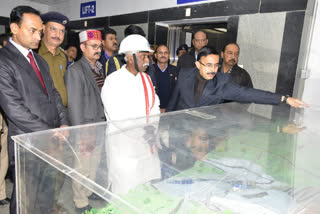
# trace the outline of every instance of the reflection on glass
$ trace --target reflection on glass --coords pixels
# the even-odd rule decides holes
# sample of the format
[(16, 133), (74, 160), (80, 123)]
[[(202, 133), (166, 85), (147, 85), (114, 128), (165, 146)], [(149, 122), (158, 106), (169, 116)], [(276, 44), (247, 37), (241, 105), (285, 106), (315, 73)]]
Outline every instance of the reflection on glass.
[[(256, 105), (230, 103), (226, 104), (158, 115), (148, 118), (138, 118), (131, 120), (93, 124), (69, 128), (70, 136), (62, 141), (53, 140), (51, 131), (15, 136), (18, 167), (18, 189), (20, 213), (49, 213), (53, 202), (52, 194), (56, 181), (56, 176), (58, 172), (67, 176), (57, 201), (70, 213), (75, 213), (74, 203), (82, 198), (80, 192), (84, 192), (87, 196), (93, 192), (99, 199), (89, 199), (88, 203), (94, 208), (88, 214), (103, 213), (154, 213), (158, 214), (179, 213), (234, 213), (247, 214), (266, 213), (270, 214), (299, 213), (320, 213), (320, 209), (317, 206), (320, 195), (320, 164), (317, 160), (319, 148), (319, 129), (316, 123), (311, 123), (305, 115), (316, 117), (320, 114), (318, 110), (292, 110), (285, 106), (273, 107), (272, 117), (256, 115), (254, 111)], [(265, 106), (258, 106), (260, 111)], [(295, 120), (299, 117), (299, 123)]]

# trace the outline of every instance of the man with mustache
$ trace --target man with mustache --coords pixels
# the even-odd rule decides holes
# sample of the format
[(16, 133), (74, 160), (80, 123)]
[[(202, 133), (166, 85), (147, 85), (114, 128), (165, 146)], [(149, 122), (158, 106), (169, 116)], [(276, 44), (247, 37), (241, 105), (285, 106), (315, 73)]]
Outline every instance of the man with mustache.
[(160, 113), (158, 96), (155, 92), (154, 87), (149, 76), (145, 72), (149, 65), (149, 52), (153, 52), (151, 49), (147, 39), (140, 35), (133, 34), (122, 40), (119, 51), (119, 54), (124, 54), (125, 58), (126, 64), (121, 67), (121, 69), (116, 71), (107, 77), (103, 86), (101, 95), (105, 110), (105, 114), (108, 120), (117, 120), (141, 117)]
[[(65, 80), (68, 98), (68, 113), (71, 126), (72, 125), (77, 125), (100, 122), (105, 121), (104, 110), (103, 104), (101, 99), (100, 92), (104, 82), (102, 64), (98, 61), (100, 57), (102, 48), (102, 43), (101, 32), (97, 30), (86, 30), (79, 33), (80, 44), (80, 48), (83, 54), (82, 58), (69, 67), (65, 75)], [(100, 151), (98, 151), (96, 146), (92, 151), (88, 152), (86, 156), (81, 158), (81, 162), (75, 161), (75, 168), (78, 169), (78, 172), (92, 180), (95, 180), (96, 171), (99, 161)], [(91, 210), (88, 200), (93, 193), (82, 187), (78, 182), (73, 182), (74, 201), (75, 203), (77, 213), (83, 213)], [(99, 138), (94, 138), (92, 141), (93, 145), (97, 145)], [(94, 136), (94, 129), (91, 137)], [(91, 199), (95, 199), (92, 195)]]
[[(15, 168), (15, 162), (14, 143), (11, 137), (16, 135), (51, 129), (68, 125), (67, 115), (60, 96), (54, 85), (49, 72), (49, 67), (45, 60), (31, 50), (38, 48), (43, 28), (40, 12), (29, 6), (17, 6), (11, 11), (10, 18), (10, 29), (13, 34), (5, 48), (0, 49), (0, 106), (8, 122), (8, 142), (9, 166)], [(25, 166), (33, 167), (31, 171), (26, 169), (26, 176), (28, 179), (24, 182), (33, 182), (33, 185), (29, 185), (33, 190), (26, 189), (29, 197), (24, 197), (20, 199), (23, 201), (29, 201), (28, 207), (33, 207), (32, 213), (51, 213), (53, 201), (55, 182), (55, 177), (44, 173), (49, 168), (46, 166), (41, 166), (40, 162), (32, 162), (32, 166), (26, 164)], [(16, 183), (15, 181), (10, 204), (10, 214), (17, 213), (16, 200)], [(42, 180), (35, 180), (36, 176), (41, 176)], [(52, 174), (56, 173), (51, 170)], [(31, 163), (27, 161), (24, 163)]]
[[(47, 63), (48, 63), (50, 74), (56, 89), (59, 93), (61, 97), (64, 107), (67, 107), (67, 95), (66, 88), (64, 80), (64, 75), (66, 71), (67, 64), (67, 60), (66, 55), (64, 51), (60, 46), (64, 40), (65, 30), (69, 23), (69, 19), (65, 16), (57, 12), (47, 12), (49, 13), (42, 14), (41, 18), (43, 22), (43, 35), (38, 52), (40, 56), (42, 56)], [(58, 200), (62, 186), (63, 186), (65, 174), (61, 173), (57, 173), (57, 180), (55, 190), (55, 212), (65, 212), (65, 208), (64, 208), (58, 204)], [(57, 158), (62, 162), (63, 158), (62, 152), (57, 152)]]
[(223, 60), (222, 66), (220, 69), (220, 71), (231, 76), (232, 81), (237, 84), (244, 87), (253, 88), (253, 86), (251, 78), (247, 71), (243, 69), (237, 65), (239, 57), (240, 49), (238, 44), (233, 42), (225, 45), (221, 53), (221, 57)]
[(212, 105), (221, 103), (225, 100), (230, 100), (238, 102), (252, 102), (260, 104), (269, 104), (276, 105), (282, 102), (294, 107), (309, 107), (304, 102), (298, 99), (257, 89), (242, 87), (232, 82), (230, 76), (226, 75), (221, 72), (217, 72), (219, 67), (219, 53), (210, 47), (203, 47), (199, 51), (195, 65), (196, 65), (196, 69), (187, 69), (180, 73), (177, 83), (167, 107), (167, 111), (179, 110)]
[(63, 43), (66, 28), (69, 23), (69, 19), (65, 16), (57, 12), (47, 12), (49, 13), (42, 14), (41, 17), (44, 24), (43, 33), (43, 37), (38, 51), (39, 55), (45, 59), (49, 66), (50, 70), (50, 74), (53, 80), (54, 84), (60, 95), (62, 99), (64, 106), (67, 107), (67, 94), (64, 79), (64, 75), (66, 70), (67, 64), (66, 56), (63, 49), (59, 47)]
[(155, 88), (160, 100), (160, 109), (161, 113), (164, 112), (168, 103), (173, 90), (174, 89), (177, 78), (177, 68), (169, 63), (169, 59), (170, 53), (168, 47), (165, 45), (160, 45), (156, 48), (155, 52), (156, 64), (153, 65), (155, 70)]
[(102, 42), (103, 46), (103, 50), (101, 56), (99, 60), (100, 62), (103, 66), (104, 75), (105, 77), (117, 70), (123, 65), (123, 64), (120, 57), (119, 59), (115, 54), (118, 48), (117, 35), (116, 31), (111, 28), (107, 27), (102, 31), (103, 33), (103, 37), (102, 35), (103, 40)]

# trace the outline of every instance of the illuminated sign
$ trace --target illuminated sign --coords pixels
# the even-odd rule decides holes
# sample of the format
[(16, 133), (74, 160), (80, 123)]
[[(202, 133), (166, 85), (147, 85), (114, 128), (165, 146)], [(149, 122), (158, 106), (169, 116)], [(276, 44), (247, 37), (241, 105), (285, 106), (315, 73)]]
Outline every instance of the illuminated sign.
[(81, 3), (80, 10), (80, 18), (87, 17), (97, 16), (96, 15), (96, 1), (90, 1), (92, 2)]
[(196, 2), (203, 1), (207, 1), (205, 0), (177, 0), (177, 4), (182, 4)]

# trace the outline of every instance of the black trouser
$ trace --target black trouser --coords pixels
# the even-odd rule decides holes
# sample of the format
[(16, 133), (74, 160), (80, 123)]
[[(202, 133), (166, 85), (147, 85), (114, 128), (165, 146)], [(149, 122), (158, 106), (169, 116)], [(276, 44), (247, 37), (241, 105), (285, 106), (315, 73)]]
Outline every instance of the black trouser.
[[(34, 156), (30, 158), (31, 154), (29, 153), (25, 156), (28, 161), (25, 161), (25, 165), (20, 167), (26, 167), (22, 169), (25, 173), (21, 175), (20, 185), (23, 186), (20, 191), (24, 188), (26, 193), (21, 193), (21, 200), (24, 207), (18, 207), (23, 213), (38, 214), (51, 213), (52, 208), (54, 203), (54, 196), (55, 190), (56, 176), (57, 170), (45, 162)], [(15, 180), (13, 190), (10, 206), (10, 214), (17, 214), (17, 205), (16, 184), (17, 186), (16, 178), (14, 173)]]

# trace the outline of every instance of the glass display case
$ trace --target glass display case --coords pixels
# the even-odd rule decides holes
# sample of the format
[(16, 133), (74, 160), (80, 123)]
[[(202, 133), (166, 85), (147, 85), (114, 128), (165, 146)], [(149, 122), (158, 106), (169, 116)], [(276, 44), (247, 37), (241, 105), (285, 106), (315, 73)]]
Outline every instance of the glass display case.
[(314, 106), (309, 109), (293, 109), (283, 105), (272, 107), (271, 116), (262, 116), (263, 109), (271, 106), (251, 104), (228, 103), (219, 105), (162, 114), (146, 118), (91, 124), (26, 134), (13, 137), (15, 142), (18, 205), (19, 213), (27, 214), (44, 213), (54, 213), (55, 207), (63, 207), (65, 213), (77, 213), (76, 207), (89, 205), (93, 207), (87, 214), (127, 213), (170, 214), (177, 213), (204, 214), (208, 213), (221, 214), (251, 214), (320, 213), (320, 160), (318, 156), (320, 149), (320, 127), (318, 123), (320, 116), (320, 108)]

